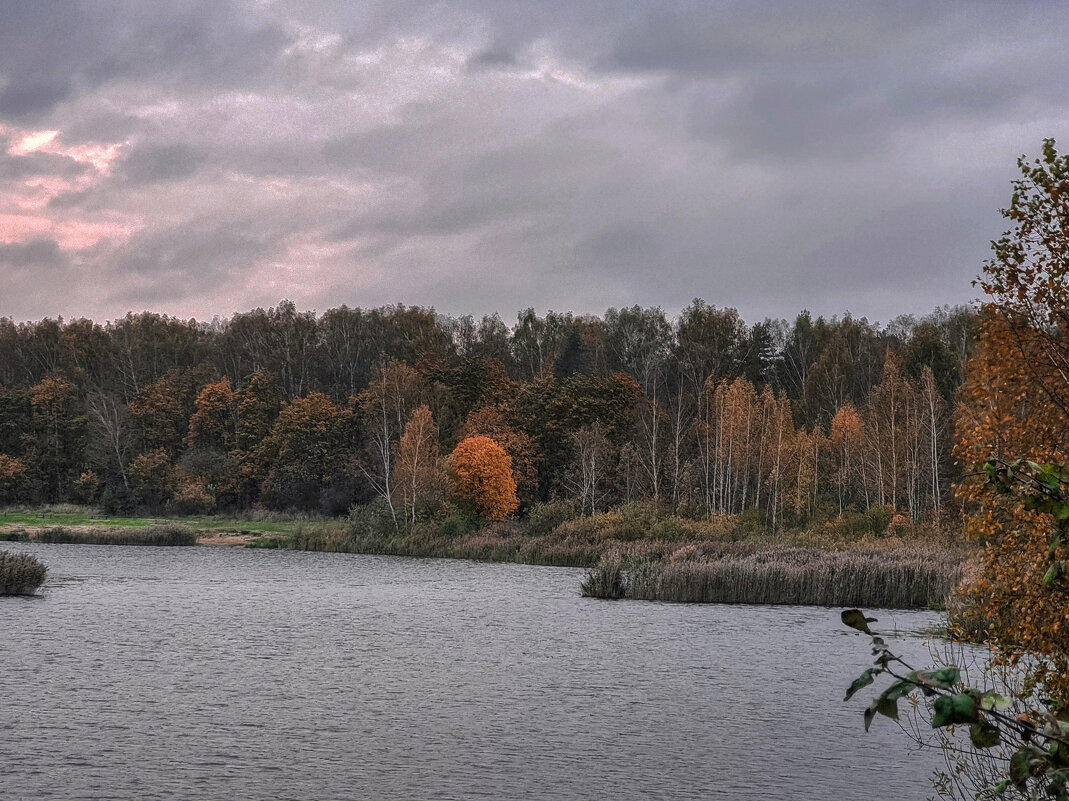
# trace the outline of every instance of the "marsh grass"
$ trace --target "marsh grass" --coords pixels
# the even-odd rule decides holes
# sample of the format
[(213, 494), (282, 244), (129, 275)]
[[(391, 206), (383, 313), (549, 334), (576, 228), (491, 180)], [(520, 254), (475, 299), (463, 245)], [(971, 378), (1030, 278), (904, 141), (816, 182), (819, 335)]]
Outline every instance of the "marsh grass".
[(17, 554), (4, 551), (0, 551), (0, 595), (20, 595), (31, 594), (44, 583), (47, 573), (47, 567), (35, 557), (28, 554)]
[(77, 529), (59, 526), (50, 527), (37, 532), (30, 537), (33, 541), (56, 544), (126, 545), (135, 546), (191, 546), (196, 544), (197, 538), (196, 533), (188, 527), (176, 524), (159, 524), (141, 528), (117, 528), (93, 527)]
[[(813, 605), (879, 608), (942, 608), (963, 576), (963, 554), (939, 548), (860, 548), (829, 550), (791, 546), (759, 546), (724, 548), (718, 557), (692, 548), (666, 559), (654, 560), (618, 553), (607, 554), (591, 571), (584, 585), (584, 594), (594, 597), (621, 597), (617, 595), (600, 595), (592, 590), (612, 585), (611, 575), (622, 574), (623, 598), (681, 602)], [(755, 546), (750, 543), (739, 543), (735, 546)]]
[(389, 518), (366, 511), (351, 517), (348, 531), (332, 523), (309, 523), (295, 532), (262, 537), (253, 546), (420, 557), (459, 558), (487, 561), (591, 568), (583, 587), (583, 595), (686, 602), (839, 605), (904, 608), (940, 608), (961, 577), (965, 551), (948, 543), (898, 536), (863, 537), (846, 541), (822, 531), (800, 533), (795, 540), (775, 542), (767, 538), (735, 539), (740, 529), (731, 518), (698, 521), (659, 516), (650, 505), (635, 504), (592, 517), (563, 520), (550, 528), (539, 521), (532, 527), (524, 520), (485, 524), (476, 530), (432, 520), (419, 521), (411, 530), (396, 530)]

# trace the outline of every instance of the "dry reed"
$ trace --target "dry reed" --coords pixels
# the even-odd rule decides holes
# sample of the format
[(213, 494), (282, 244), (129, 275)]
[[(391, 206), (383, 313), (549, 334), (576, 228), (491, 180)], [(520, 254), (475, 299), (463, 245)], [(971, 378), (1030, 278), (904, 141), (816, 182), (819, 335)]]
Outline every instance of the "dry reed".
[(44, 583), (48, 569), (34, 556), (27, 554), (17, 554), (4, 551), (0, 551), (0, 595), (18, 595), (31, 594)]
[[(946, 550), (917, 548), (900, 550), (864, 548), (831, 551), (790, 546), (738, 548), (735, 553), (724, 552), (720, 558), (648, 560), (617, 554), (607, 555), (591, 573), (622, 571), (625, 598), (682, 602), (814, 605), (904, 609), (941, 607), (962, 577), (962, 556)], [(598, 586), (599, 580), (592, 577), (590, 587)], [(747, 542), (730, 545), (755, 545)]]
[(42, 530), (31, 535), (32, 540), (45, 543), (152, 546), (191, 546), (196, 544), (197, 538), (194, 531), (184, 526), (173, 524), (162, 524), (142, 528), (132, 527), (88, 527), (79, 529), (56, 526)]

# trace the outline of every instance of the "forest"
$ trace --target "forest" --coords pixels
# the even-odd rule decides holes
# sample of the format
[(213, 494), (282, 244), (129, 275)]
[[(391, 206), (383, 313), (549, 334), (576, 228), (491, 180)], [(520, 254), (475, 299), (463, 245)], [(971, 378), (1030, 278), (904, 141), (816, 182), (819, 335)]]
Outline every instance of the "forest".
[(736, 311), (695, 300), (673, 320), (658, 308), (610, 308), (602, 317), (522, 310), (511, 327), (497, 316), (452, 318), (423, 307), (335, 308), (320, 314), (298, 311), (291, 301), (203, 323), (144, 311), (104, 324), (86, 320), (0, 321), (0, 504), (84, 503), (110, 510), (194, 515), (261, 508), (338, 515), (373, 500), (390, 508), (395, 525), (444, 515), (452, 504), (444, 475), (445, 458), (467, 437), (486, 436), (508, 452), (521, 516), (547, 501), (566, 505), (579, 516), (642, 500), (683, 519), (736, 515), (769, 532), (850, 514), (873, 514), (902, 527), (957, 515), (951, 486), (960, 476), (953, 458), (954, 405), (981, 316), (974, 307), (940, 308), (921, 318), (903, 316), (882, 327), (852, 316), (745, 322)]

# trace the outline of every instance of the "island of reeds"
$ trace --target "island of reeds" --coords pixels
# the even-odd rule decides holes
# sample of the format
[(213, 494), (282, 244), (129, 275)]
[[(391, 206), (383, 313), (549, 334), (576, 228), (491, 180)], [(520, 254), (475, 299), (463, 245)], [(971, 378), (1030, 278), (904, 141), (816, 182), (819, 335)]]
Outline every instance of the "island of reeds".
[(29, 554), (15, 553), (0, 550), (0, 595), (25, 595), (34, 593), (45, 581), (47, 573), (47, 567), (35, 557)]

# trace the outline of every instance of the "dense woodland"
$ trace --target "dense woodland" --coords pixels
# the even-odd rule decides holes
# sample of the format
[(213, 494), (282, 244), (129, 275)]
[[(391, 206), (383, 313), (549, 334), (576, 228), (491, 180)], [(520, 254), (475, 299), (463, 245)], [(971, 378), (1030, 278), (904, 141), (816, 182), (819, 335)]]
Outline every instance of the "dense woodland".
[(102, 325), (86, 320), (0, 321), (0, 503), (96, 502), (113, 511), (139, 509), (185, 513), (240, 510), (255, 506), (336, 513), (379, 498), (402, 521), (440, 512), (444, 497), (441, 462), (465, 437), (485, 434), (510, 454), (522, 513), (538, 502), (564, 501), (586, 514), (635, 500), (651, 501), (681, 516), (741, 514), (772, 529), (872, 508), (928, 520), (951, 504), (953, 408), (978, 323), (972, 307), (942, 308), (921, 319), (903, 316), (883, 328), (852, 317), (745, 323), (735, 310), (695, 301), (673, 321), (658, 308), (609, 309), (603, 317), (523, 311), (511, 327), (496, 316), (450, 318), (420, 307), (336, 308), (319, 315), (298, 311), (290, 301), (204, 324), (145, 312)]

